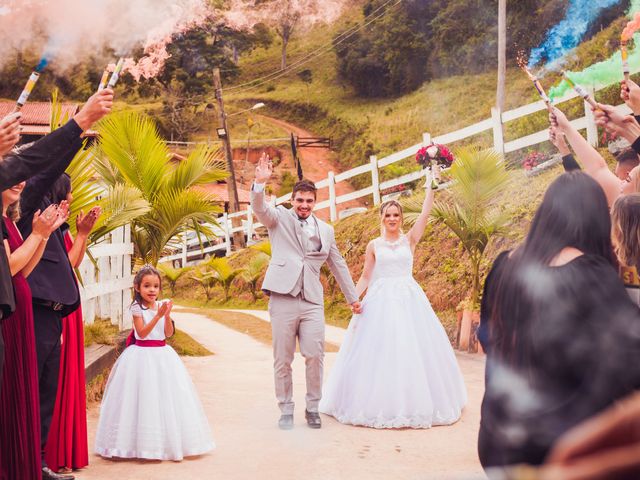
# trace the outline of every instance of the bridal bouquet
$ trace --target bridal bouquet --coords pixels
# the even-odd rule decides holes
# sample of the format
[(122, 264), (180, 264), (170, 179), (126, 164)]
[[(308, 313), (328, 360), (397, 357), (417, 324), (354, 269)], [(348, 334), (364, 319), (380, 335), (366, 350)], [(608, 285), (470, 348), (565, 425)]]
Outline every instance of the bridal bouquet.
[(451, 152), (445, 145), (431, 143), (433, 144), (419, 149), (416, 155), (416, 162), (425, 169), (429, 169), (432, 174), (431, 188), (436, 189), (440, 182), (440, 168), (450, 168), (454, 160), (453, 154)]

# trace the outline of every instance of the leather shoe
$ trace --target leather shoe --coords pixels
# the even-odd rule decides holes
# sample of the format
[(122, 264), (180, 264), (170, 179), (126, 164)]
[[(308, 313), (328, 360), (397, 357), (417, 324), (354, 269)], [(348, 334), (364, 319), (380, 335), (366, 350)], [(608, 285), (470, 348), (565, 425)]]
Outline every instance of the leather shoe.
[(305, 410), (305, 415), (307, 422), (307, 423), (310, 428), (317, 429), (321, 428), (321, 420), (320, 416), (318, 412), (310, 412)]
[(42, 467), (42, 480), (73, 480), (76, 478), (72, 475), (68, 474), (59, 474), (53, 471), (48, 467)]
[(285, 430), (289, 430), (293, 429), (294, 422), (293, 421), (293, 415), (291, 414), (282, 414), (279, 420), (278, 425), (280, 429)]

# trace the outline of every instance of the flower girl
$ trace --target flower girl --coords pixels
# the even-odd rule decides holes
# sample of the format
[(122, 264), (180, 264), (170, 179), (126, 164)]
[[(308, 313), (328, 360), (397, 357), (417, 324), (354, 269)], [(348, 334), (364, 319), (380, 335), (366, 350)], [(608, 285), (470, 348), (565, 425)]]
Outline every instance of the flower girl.
[(203, 454), (215, 448), (207, 420), (192, 380), (176, 352), (165, 342), (165, 338), (174, 334), (174, 327), (170, 316), (172, 305), (171, 300), (157, 301), (161, 286), (161, 276), (153, 266), (144, 266), (134, 277), (135, 297), (131, 307), (134, 329), (131, 346), (127, 347), (114, 366), (109, 377), (102, 403), (96, 438), (96, 453), (104, 457), (180, 460), (184, 457)]

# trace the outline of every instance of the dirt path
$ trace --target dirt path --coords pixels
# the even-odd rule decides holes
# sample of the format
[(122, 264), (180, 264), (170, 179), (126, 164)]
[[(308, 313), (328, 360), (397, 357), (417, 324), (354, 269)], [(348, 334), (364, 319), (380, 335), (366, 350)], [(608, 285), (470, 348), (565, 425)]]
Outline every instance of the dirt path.
[[(327, 178), (329, 170), (337, 174), (343, 170), (332, 160), (333, 153), (329, 150), (324, 148), (302, 148), (297, 152), (302, 164), (304, 177), (316, 182)], [(270, 117), (263, 116), (259, 116), (260, 119), (278, 126), (301, 137), (317, 137), (318, 135), (282, 120)], [(338, 196), (350, 193), (356, 190), (349, 183), (344, 181), (336, 184), (336, 195)], [(365, 206), (361, 199), (340, 204), (337, 208), (338, 212), (347, 208)], [(328, 199), (328, 188), (319, 190), (318, 201), (322, 201)], [(320, 213), (321, 218), (328, 218), (328, 209), (324, 209)]]
[[(175, 316), (177, 325), (217, 354), (209, 357), (183, 359), (197, 387), (212, 427), (217, 448), (213, 453), (181, 462), (113, 461), (90, 455), (90, 466), (75, 477), (81, 480), (141, 479), (148, 480), (181, 479), (269, 480), (384, 479), (400, 478), (405, 479), (471, 480), (484, 478), (476, 453), (476, 443), (483, 383), (484, 357), (475, 355), (458, 354), (471, 401), (456, 425), (425, 430), (379, 430), (341, 425), (330, 417), (323, 416), (323, 428), (318, 431), (307, 428), (303, 417), (304, 393), (304, 361), (298, 354), (294, 363), (294, 394), (297, 407), (294, 431), (279, 431), (276, 424), (279, 413), (273, 394), (272, 354), (270, 348), (243, 334), (223, 326), (201, 315), (177, 312)], [(89, 407), (89, 445), (92, 452), (99, 410), (96, 404)], [(331, 370), (336, 353), (326, 355), (326, 372)]]

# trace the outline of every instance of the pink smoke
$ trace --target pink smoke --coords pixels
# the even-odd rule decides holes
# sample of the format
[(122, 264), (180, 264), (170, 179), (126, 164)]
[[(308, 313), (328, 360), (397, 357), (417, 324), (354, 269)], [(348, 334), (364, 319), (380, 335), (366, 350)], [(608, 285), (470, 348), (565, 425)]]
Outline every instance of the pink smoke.
[(631, 39), (633, 35), (640, 27), (640, 12), (637, 12), (632, 20), (628, 22), (622, 33), (621, 38), (622, 41), (627, 41)]

